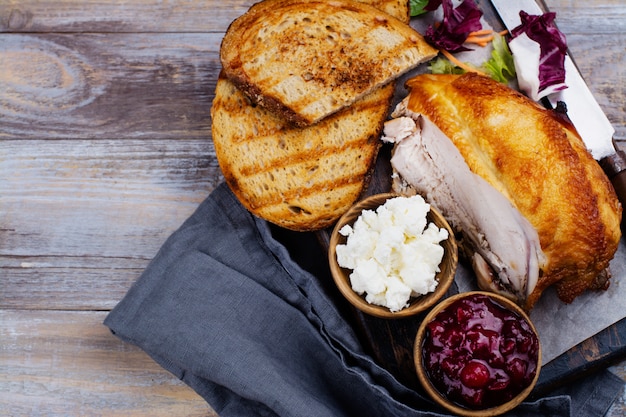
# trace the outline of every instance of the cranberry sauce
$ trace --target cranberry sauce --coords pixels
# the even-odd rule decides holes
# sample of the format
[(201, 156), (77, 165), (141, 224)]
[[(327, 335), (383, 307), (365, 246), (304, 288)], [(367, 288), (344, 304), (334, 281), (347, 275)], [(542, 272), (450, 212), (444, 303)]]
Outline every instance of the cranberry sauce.
[(427, 326), (422, 351), (423, 362), (428, 376), (435, 388), (448, 399), (463, 407), (471, 409), (484, 409), (494, 407), (509, 401), (530, 385), (537, 371), (539, 341), (529, 324), (523, 317), (499, 304), (496, 300), (481, 294), (476, 294), (458, 300), (439, 313)]

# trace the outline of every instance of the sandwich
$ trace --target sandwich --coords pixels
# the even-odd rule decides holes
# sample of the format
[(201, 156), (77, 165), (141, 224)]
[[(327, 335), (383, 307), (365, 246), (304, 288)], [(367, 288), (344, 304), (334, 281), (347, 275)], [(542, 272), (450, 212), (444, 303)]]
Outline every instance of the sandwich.
[[(314, 231), (329, 227), (366, 192), (381, 144), (379, 139), (385, 121), (389, 115), (395, 84), (392, 78), (368, 92), (353, 91), (349, 104), (307, 126), (298, 126), (283, 112), (259, 98), (239, 76), (229, 73), (227, 62), (219, 77), (211, 110), (212, 124), (212, 136), (216, 155), (226, 182), (241, 203), (252, 213), (281, 227), (297, 231)], [(387, 12), (348, 1), (332, 2), (286, 1), (267, 0), (252, 7), (248, 13), (258, 17), (262, 10), (264, 25), (276, 25), (280, 21), (292, 19), (295, 12), (333, 16), (342, 8), (353, 10), (359, 17), (368, 16), (368, 21), (383, 16), (388, 21), (408, 26), (409, 15), (407, 2), (400, 0), (373, 0), (368, 2)], [(292, 62), (272, 53), (284, 43), (283, 38), (266, 39), (253, 56), (264, 56), (267, 64), (281, 69), (273, 80), (292, 78), (291, 74), (298, 70)], [(222, 45), (221, 54), (229, 57), (239, 48), (233, 39), (244, 39), (248, 31), (239, 20), (231, 25)], [(329, 67), (330, 56), (322, 53), (315, 43), (300, 45), (302, 54), (317, 56), (324, 69), (316, 73), (319, 78), (332, 78), (334, 70)], [(303, 16), (299, 24), (304, 33), (327, 31), (324, 19), (307, 21)], [(364, 55), (352, 61), (352, 65), (363, 67), (373, 66), (383, 58)], [(346, 34), (352, 29), (335, 20), (333, 33)], [(334, 43), (334, 48), (339, 51), (350, 38), (339, 36)], [(388, 46), (384, 39), (371, 41), (370, 47), (384, 49)], [(435, 51), (426, 47), (424, 42), (424, 54), (420, 59), (427, 60), (435, 56)], [(327, 93), (321, 89), (310, 92), (312, 98), (324, 97)], [(262, 96), (269, 95), (269, 87), (263, 84), (258, 87)], [(299, 43), (295, 37), (286, 43), (295, 48)], [(355, 36), (361, 36), (356, 32), (350, 32)]]
[(408, 194), (419, 192), (447, 218), (460, 235), (463, 252), (472, 265), (481, 288), (506, 295), (529, 311), (547, 287), (554, 286), (560, 299), (568, 304), (585, 291), (604, 289), (608, 286), (610, 275), (608, 268), (619, 244), (622, 208), (607, 177), (588, 151), (576, 131), (563, 115), (541, 107), (517, 91), (483, 76), (469, 73), (462, 75), (421, 75), (408, 80), (409, 95), (398, 104), (384, 130), (383, 140), (394, 143), (391, 162), (394, 173), (393, 187), (398, 192)]

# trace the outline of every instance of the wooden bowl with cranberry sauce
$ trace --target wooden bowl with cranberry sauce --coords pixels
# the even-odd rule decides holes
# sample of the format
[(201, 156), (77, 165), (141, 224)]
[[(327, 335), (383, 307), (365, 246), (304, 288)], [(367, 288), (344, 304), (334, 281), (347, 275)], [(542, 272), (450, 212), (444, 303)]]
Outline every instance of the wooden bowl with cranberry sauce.
[(444, 300), (429, 312), (419, 327), (414, 346), (414, 360), (418, 378), (430, 397), (441, 406), (458, 415), (469, 417), (489, 417), (503, 414), (518, 406), (532, 391), (539, 376), (541, 364), (541, 348), (537, 332), (527, 314), (511, 300), (497, 294), (480, 291), (474, 291), (455, 295)]

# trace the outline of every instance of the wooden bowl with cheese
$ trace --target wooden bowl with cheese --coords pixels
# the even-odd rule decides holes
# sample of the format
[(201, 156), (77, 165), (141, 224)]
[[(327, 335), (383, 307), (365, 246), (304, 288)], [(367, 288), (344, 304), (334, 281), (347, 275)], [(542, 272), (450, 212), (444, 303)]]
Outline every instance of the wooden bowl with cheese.
[(405, 197), (391, 192), (368, 197), (355, 204), (338, 221), (331, 234), (328, 254), (330, 267), (333, 278), (342, 295), (355, 307), (365, 313), (376, 317), (389, 319), (413, 316), (433, 306), (444, 296), (453, 282), (458, 262), (457, 242), (450, 226), (446, 220), (436, 209), (425, 203), (421, 196)]

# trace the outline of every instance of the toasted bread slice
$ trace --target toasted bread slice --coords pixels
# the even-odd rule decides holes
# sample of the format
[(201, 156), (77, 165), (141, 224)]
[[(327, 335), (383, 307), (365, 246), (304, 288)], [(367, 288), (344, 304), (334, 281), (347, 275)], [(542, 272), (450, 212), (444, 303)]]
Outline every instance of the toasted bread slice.
[[(233, 22), (228, 29), (222, 42), (220, 57), (225, 75), (253, 101), (299, 126), (311, 125), (347, 106), (404, 73), (436, 55), (436, 50), (426, 43), (422, 36), (406, 24), (406, 15), (399, 14), (399, 19), (379, 10), (374, 6), (351, 0), (265, 0), (252, 6), (249, 11)], [(380, 3), (391, 6), (388, 10), (399, 12), (402, 7), (395, 1)]]
[[(312, 126), (300, 128), (296, 127), (280, 116), (253, 104), (246, 95), (221, 74), (218, 81), (212, 109), (212, 132), (216, 154), (227, 183), (244, 206), (256, 215), (282, 227), (298, 231), (312, 231), (325, 228), (333, 224), (366, 190), (380, 145), (379, 137), (393, 96), (394, 87), (391, 83), (370, 93), (351, 106)], [(364, 0), (405, 22), (409, 21), (408, 3), (404, 0)]]
[(226, 181), (241, 203), (254, 214), (284, 228), (299, 231), (315, 231), (330, 226), (360, 197), (366, 188), (378, 153), (383, 123), (387, 117), (394, 88), (393, 83), (382, 87), (345, 109), (310, 127), (296, 127), (264, 108), (255, 105), (229, 80), (222, 75), (218, 81), (211, 111), (213, 140), (217, 158)]
[(377, 9), (382, 11), (392, 16), (405, 23), (405, 24), (409, 24), (410, 20), (410, 16), (409, 3), (407, 0), (358, 0), (359, 2), (371, 5)]

